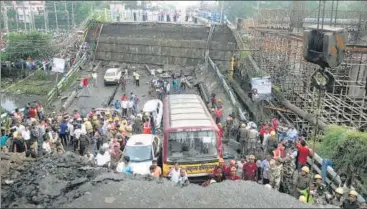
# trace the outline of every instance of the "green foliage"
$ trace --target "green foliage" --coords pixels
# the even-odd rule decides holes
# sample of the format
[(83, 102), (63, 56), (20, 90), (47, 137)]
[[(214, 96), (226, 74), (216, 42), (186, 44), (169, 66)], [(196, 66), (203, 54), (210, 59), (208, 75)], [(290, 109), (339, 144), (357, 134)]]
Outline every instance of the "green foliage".
[(2, 52), (0, 56), (2, 57), (0, 58), (2, 62), (3, 61), (8, 61), (9, 59), (9, 54), (6, 52)]
[(37, 32), (30, 32), (25, 34), (15, 33), (10, 33), (8, 37), (8, 44), (7, 51), (10, 60), (20, 59), (21, 58), (25, 59), (30, 56), (33, 59), (38, 59), (46, 57), (52, 55), (54, 50), (51, 44), (51, 37), (45, 34)]
[(34, 79), (37, 80), (45, 80), (47, 79), (47, 75), (45, 71), (43, 70), (37, 70), (34, 75)]
[(344, 172), (360, 179), (363, 185), (357, 186), (359, 191), (363, 193), (367, 193), (367, 175), (365, 175), (367, 171), (367, 133), (355, 131), (347, 128), (347, 127), (334, 126), (330, 126), (325, 132), (325, 133), (320, 146), (318, 152), (322, 156), (331, 159), (335, 165), (333, 167), (339, 171)]

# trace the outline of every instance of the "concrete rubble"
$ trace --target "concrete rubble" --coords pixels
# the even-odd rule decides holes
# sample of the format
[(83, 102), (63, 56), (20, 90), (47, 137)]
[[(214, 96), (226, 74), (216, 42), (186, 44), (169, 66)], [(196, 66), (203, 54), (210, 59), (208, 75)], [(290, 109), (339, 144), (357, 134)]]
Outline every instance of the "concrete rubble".
[[(3, 169), (3, 161), (10, 161), (9, 173), (3, 174), (1, 195), (2, 201), (2, 207), (9, 208), (34, 208), (67, 207), (65, 208), (108, 207), (116, 208), (121, 207), (199, 207), (268, 207), (282, 208), (286, 207), (309, 208), (310, 206), (299, 202), (291, 196), (272, 191), (261, 185), (251, 182), (227, 182), (211, 185), (206, 188), (193, 184), (183, 188), (175, 186), (166, 179), (155, 180), (145, 176), (128, 176), (111, 172), (104, 168), (93, 167), (83, 158), (68, 151), (64, 156), (46, 156), (21, 164), (26, 159), (13, 159), (7, 160), (3, 157), (2, 164)], [(19, 166), (12, 166), (15, 162)]]

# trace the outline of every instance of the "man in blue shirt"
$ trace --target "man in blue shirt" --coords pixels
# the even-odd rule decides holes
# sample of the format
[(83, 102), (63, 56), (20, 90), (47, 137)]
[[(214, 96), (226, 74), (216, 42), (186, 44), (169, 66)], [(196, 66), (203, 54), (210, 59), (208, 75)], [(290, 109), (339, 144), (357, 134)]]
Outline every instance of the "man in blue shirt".
[(133, 170), (130, 164), (129, 165), (130, 159), (130, 157), (128, 156), (124, 156), (123, 158), (125, 165), (125, 166), (122, 172), (126, 174), (133, 174)]
[(1, 148), (6, 146), (6, 143), (9, 137), (7, 136), (9, 135), (5, 135), (5, 131), (3, 128), (1, 131), (1, 142), (0, 146)]
[(64, 147), (67, 147), (68, 143), (67, 135), (68, 127), (66, 120), (63, 120), (60, 125), (59, 128), (60, 128), (59, 131), (59, 136)]
[(114, 106), (117, 112), (121, 114), (121, 104), (119, 100), (116, 100), (114, 104)]

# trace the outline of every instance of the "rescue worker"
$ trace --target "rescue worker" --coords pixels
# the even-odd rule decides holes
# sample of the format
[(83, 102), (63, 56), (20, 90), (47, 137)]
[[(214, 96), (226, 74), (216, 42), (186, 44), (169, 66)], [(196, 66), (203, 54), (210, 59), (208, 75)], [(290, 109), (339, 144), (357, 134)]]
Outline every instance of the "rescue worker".
[(282, 169), (283, 167), (281, 158), (277, 158), (276, 160), (271, 160), (270, 162), (269, 175), (269, 179), (270, 183), (269, 183), (274, 189), (279, 191), (280, 187), (280, 185), (282, 178)]
[(284, 160), (282, 172), (282, 192), (289, 194), (292, 194), (293, 189), (293, 175), (295, 171), (296, 166), (295, 163), (295, 158), (293, 154), (287, 156)]
[(317, 173), (314, 177), (314, 181), (316, 186), (316, 192), (315, 192), (313, 200), (314, 200), (314, 204), (319, 205), (325, 205), (327, 204), (326, 199), (326, 187), (323, 183), (322, 180), (322, 176), (318, 174)]
[(247, 151), (249, 151), (251, 153), (255, 153), (256, 148), (257, 140), (259, 134), (255, 127), (251, 126), (249, 131), (248, 132), (248, 140), (249, 138), (248, 142)]
[(233, 125), (233, 118), (232, 114), (229, 114), (226, 120), (225, 127), (225, 138), (229, 138), (231, 134), (231, 129)]
[(92, 119), (92, 124), (94, 131), (95, 132), (100, 131), (101, 125), (101, 123), (97, 116), (93, 116)]
[(145, 121), (143, 125), (143, 134), (151, 134), (150, 120), (149, 119), (145, 120)]
[(341, 207), (344, 201), (344, 196), (343, 198), (344, 193), (343, 188), (340, 187), (336, 189), (335, 192), (334, 196), (330, 197), (328, 202), (332, 205), (335, 206), (339, 208)]
[(301, 190), (305, 190), (308, 186), (309, 182), (309, 171), (310, 171), (308, 167), (306, 166), (305, 166), (301, 168), (300, 176), (299, 174), (296, 178), (295, 185), (294, 195), (295, 197), (299, 197), (300, 196), (300, 192)]
[(139, 113), (135, 119), (133, 128), (133, 132), (136, 134), (138, 134), (142, 133), (143, 126), (142, 115), (140, 114)]
[(307, 198), (303, 195), (302, 194), (299, 198), (299, 201), (303, 203), (307, 203)]
[(355, 190), (352, 190), (349, 192), (348, 199), (345, 199), (342, 204), (342, 208), (345, 209), (355, 209), (359, 208), (359, 204), (357, 200), (358, 194)]
[(78, 146), (79, 154), (82, 156), (86, 155), (85, 154), (88, 150), (88, 148), (90, 144), (90, 140), (88, 136), (84, 133), (82, 133), (79, 138), (78, 142)]
[(133, 133), (133, 129), (131, 123), (131, 122), (132, 121), (128, 120), (126, 125), (125, 128), (125, 139), (127, 140), (133, 135), (132, 131)]
[[(266, 129), (264, 135), (263, 144), (262, 144), (264, 149), (264, 153), (265, 155), (273, 152), (274, 150), (274, 148), (278, 142), (276, 138), (276, 135), (274, 131), (272, 131), (269, 135), (269, 131), (270, 130)], [(278, 158), (280, 156), (279, 154)]]
[(94, 132), (92, 124), (89, 120), (88, 118), (84, 118), (84, 123), (87, 133), (88, 136), (91, 137), (93, 136), (93, 132)]
[(240, 142), (241, 146), (241, 155), (243, 156), (245, 155), (248, 141), (248, 130), (246, 128), (246, 124), (242, 123), (240, 129), (239, 128), (238, 141)]
[(246, 180), (255, 181), (256, 183), (256, 174), (257, 166), (255, 162), (255, 156), (250, 154), (248, 162), (245, 162), (243, 166), (242, 179)]

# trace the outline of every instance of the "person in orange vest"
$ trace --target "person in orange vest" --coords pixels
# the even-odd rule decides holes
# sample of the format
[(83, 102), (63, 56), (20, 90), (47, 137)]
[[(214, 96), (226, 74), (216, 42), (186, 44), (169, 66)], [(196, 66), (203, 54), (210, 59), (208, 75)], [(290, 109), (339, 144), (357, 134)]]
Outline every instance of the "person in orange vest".
[(146, 119), (143, 126), (143, 134), (151, 134), (151, 130), (150, 123), (149, 119)]
[(277, 160), (279, 158), (283, 158), (284, 156), (284, 149), (285, 151), (284, 146), (282, 143), (279, 143), (277, 149), (276, 148), (273, 152), (274, 158), (272, 159)]

